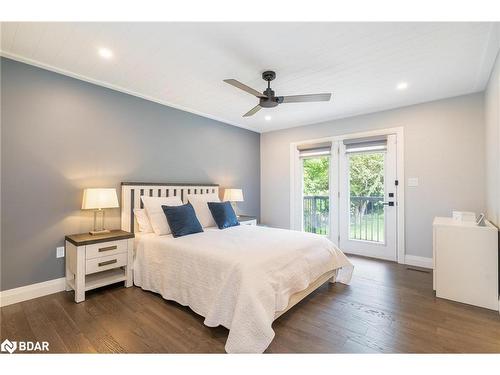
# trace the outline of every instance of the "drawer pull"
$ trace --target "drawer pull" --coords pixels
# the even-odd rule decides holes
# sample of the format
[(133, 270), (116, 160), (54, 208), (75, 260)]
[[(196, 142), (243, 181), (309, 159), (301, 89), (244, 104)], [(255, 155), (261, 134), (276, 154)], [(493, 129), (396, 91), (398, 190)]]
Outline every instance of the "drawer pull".
[(98, 250), (99, 252), (103, 252), (117, 249), (117, 245), (113, 245), (115, 246), (111, 246), (100, 248)]
[(117, 263), (117, 259), (113, 259), (113, 260), (106, 261), (98, 263), (98, 266), (101, 267), (107, 265), (114, 264), (112, 263)]

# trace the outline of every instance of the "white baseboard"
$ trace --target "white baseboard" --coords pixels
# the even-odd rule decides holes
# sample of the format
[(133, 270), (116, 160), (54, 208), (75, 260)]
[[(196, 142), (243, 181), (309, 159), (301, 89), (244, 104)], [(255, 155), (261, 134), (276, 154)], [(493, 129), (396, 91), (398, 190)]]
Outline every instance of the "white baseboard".
[(0, 307), (1, 307), (28, 300), (59, 292), (65, 290), (65, 278), (54, 279), (44, 282), (29, 285), (8, 290), (2, 291), (0, 293)]
[(417, 256), (411, 255), (405, 255), (405, 264), (408, 265), (425, 268), (433, 269), (433, 259), (431, 258)]

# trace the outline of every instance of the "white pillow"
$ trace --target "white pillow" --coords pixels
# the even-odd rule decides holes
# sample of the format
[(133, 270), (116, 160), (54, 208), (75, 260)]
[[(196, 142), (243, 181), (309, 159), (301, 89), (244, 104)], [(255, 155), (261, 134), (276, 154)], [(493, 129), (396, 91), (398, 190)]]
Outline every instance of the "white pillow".
[(146, 212), (144, 209), (133, 208), (135, 209), (133, 211), (137, 221), (139, 227), (139, 231), (145, 233), (149, 233), (153, 232), (153, 229), (150, 222)]
[(188, 200), (194, 208), (196, 215), (202, 227), (211, 227), (216, 226), (216, 224), (209, 208), (207, 202), (221, 202), (218, 196), (215, 192), (210, 194), (201, 194), (187, 195)]
[(158, 235), (163, 235), (170, 234), (171, 230), (169, 226), (165, 215), (161, 205), (171, 206), (179, 206), (183, 204), (179, 196), (165, 197), (155, 197), (141, 196), (142, 201), (148, 217), (154, 232)]

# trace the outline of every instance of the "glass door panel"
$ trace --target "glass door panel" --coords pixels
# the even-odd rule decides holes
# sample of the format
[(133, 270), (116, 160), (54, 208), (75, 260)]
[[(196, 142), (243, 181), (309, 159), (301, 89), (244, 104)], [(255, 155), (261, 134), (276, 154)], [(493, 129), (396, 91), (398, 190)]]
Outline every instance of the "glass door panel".
[(329, 194), (330, 188), (330, 178), (329, 174), (330, 164), (330, 156), (324, 156), (308, 157), (302, 159), (303, 193), (303, 231), (329, 236), (330, 228), (330, 214), (329, 210), (330, 204), (330, 198)]
[(385, 243), (385, 237), (384, 190), (384, 179), (385, 153), (379, 152), (367, 152), (363, 153), (358, 153), (348, 154), (349, 174), (349, 239), (353, 240), (370, 241), (380, 243)]

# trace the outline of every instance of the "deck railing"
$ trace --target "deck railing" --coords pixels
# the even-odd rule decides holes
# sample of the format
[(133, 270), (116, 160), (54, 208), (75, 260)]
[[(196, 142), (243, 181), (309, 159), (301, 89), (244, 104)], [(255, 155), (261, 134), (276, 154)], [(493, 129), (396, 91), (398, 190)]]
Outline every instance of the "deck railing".
[(380, 242), (384, 242), (384, 236), (385, 232), (384, 227), (384, 208), (383, 203), (384, 197), (352, 196), (350, 198), (350, 232), (349, 237), (350, 239)]
[[(383, 197), (350, 196), (350, 229), (349, 239), (384, 242), (384, 223)], [(304, 231), (318, 234), (329, 235), (329, 196), (303, 196), (303, 225)]]
[(304, 196), (303, 203), (303, 225), (304, 231), (318, 234), (329, 235), (329, 196)]

